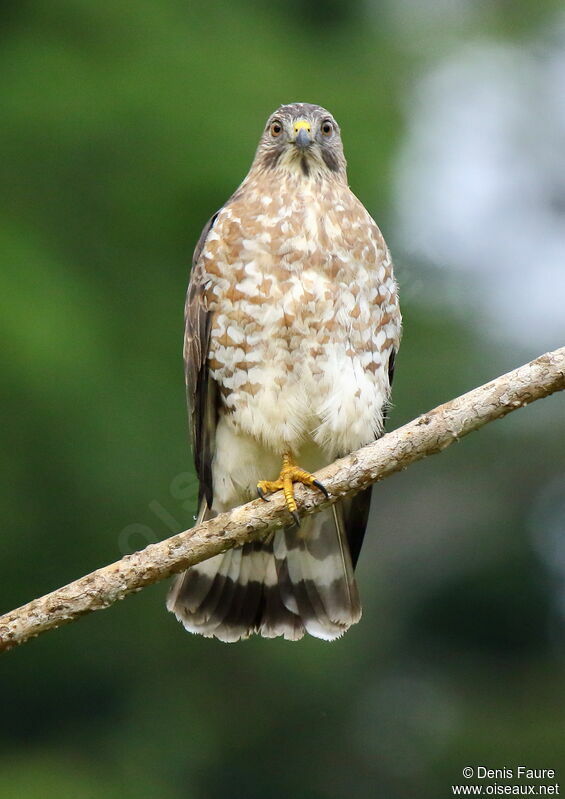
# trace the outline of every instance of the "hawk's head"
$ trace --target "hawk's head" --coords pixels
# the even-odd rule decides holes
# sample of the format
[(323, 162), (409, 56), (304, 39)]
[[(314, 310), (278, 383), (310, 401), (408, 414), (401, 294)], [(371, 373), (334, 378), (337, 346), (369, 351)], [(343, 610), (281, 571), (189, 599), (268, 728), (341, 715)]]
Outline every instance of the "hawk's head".
[(319, 175), (324, 173), (345, 178), (346, 167), (339, 127), (332, 115), (325, 109), (319, 106), (306, 103), (295, 103), (279, 107), (269, 118), (255, 157), (254, 166), (264, 169), (289, 170), (305, 176)]

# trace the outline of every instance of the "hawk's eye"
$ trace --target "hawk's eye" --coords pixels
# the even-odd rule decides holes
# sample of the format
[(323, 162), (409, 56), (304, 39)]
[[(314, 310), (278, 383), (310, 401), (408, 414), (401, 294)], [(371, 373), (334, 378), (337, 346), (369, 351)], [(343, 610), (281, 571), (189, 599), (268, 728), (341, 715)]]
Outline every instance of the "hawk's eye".
[(276, 138), (282, 133), (283, 128), (281, 123), (279, 120), (275, 120), (271, 123), (270, 128), (271, 137), (272, 136)]
[(333, 130), (333, 126), (331, 122), (332, 121), (326, 120), (322, 123), (321, 128), (322, 134), (325, 136), (329, 136), (332, 134)]

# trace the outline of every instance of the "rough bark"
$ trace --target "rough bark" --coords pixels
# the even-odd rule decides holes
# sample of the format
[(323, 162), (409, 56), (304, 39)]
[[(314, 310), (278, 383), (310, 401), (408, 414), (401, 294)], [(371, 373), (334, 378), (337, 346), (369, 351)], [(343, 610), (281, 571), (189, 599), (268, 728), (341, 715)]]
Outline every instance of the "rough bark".
[[(164, 579), (222, 551), (267, 534), (289, 520), (282, 495), (280, 491), (267, 503), (257, 500), (125, 557), (0, 617), (0, 652), (90, 612), (108, 607), (128, 594)], [(565, 388), (565, 347), (541, 356), (535, 360), (426, 413), (375, 442), (328, 466), (316, 474), (330, 492), (329, 501), (319, 492), (297, 485), (296, 496), (301, 515), (312, 513), (343, 496), (353, 493), (396, 472), (429, 455), (439, 452), (469, 433), (521, 407)]]

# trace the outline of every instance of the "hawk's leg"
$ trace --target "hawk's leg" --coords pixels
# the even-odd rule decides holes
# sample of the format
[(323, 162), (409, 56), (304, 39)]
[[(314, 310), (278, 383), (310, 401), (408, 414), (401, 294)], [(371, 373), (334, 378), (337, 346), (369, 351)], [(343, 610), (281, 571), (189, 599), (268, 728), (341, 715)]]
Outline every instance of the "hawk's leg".
[(260, 481), (257, 485), (257, 489), (260, 497), (266, 501), (268, 501), (266, 494), (281, 490), (283, 491), (285, 498), (287, 507), (297, 525), (299, 525), (299, 517), (293, 491), (293, 483), (298, 482), (315, 487), (324, 493), (326, 497), (329, 497), (327, 490), (313, 475), (297, 466), (294, 462), (292, 455), (286, 452), (283, 456), (283, 462), (280, 474), (278, 479), (274, 481)]

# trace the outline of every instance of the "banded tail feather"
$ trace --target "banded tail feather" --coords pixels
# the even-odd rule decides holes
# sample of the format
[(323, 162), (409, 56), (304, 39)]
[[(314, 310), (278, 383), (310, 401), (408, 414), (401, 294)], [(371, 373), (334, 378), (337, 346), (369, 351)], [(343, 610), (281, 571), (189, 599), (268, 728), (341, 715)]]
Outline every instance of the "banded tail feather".
[(337, 639), (362, 616), (345, 527), (343, 502), (303, 519), (300, 528), (295, 526), (278, 530), (269, 541), (248, 543), (195, 565), (175, 579), (166, 604), (188, 631), (230, 642), (248, 638), (253, 632), (268, 638), (282, 636), (288, 640), (300, 640), (306, 632), (315, 637), (329, 641)]

